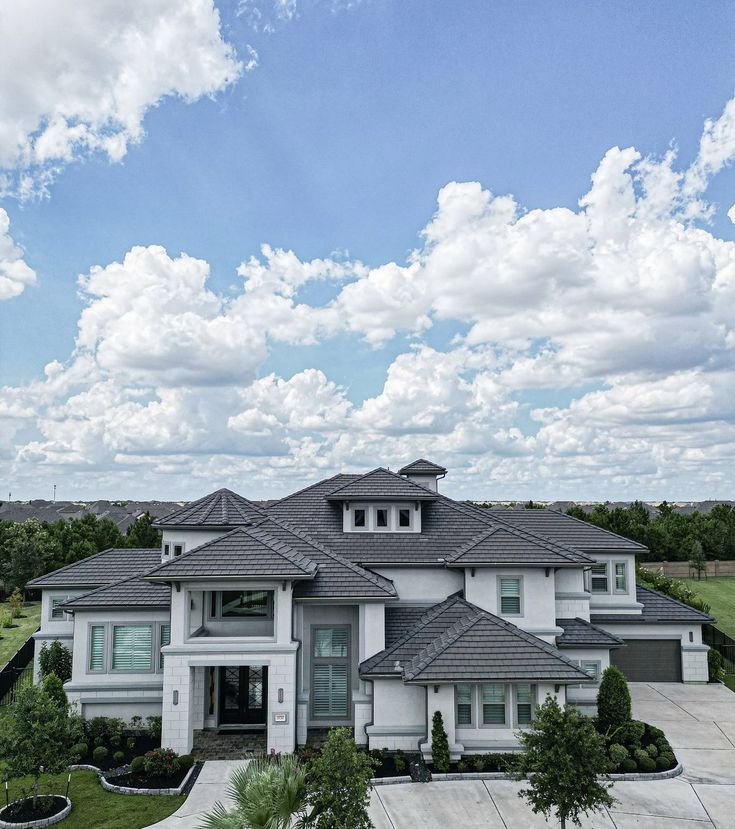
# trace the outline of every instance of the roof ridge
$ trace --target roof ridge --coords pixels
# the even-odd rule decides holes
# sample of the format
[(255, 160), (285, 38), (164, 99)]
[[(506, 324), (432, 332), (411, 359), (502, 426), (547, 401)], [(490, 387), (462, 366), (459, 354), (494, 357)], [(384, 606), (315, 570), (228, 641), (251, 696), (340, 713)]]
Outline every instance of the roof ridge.
[(50, 572), (35, 578), (27, 583), (27, 586), (32, 586), (36, 582), (45, 579), (49, 576), (58, 574), (68, 570), (84, 562), (88, 562), (105, 554), (120, 551), (151, 551), (160, 549), (158, 548), (150, 548), (140, 547), (136, 548), (116, 547), (110, 547), (93, 554), (77, 561), (70, 563)]
[[(286, 543), (268, 534), (267, 530), (263, 529), (262, 523), (252, 527), (245, 527), (239, 528), (248, 535), (258, 540), (279, 555), (289, 559), (295, 564), (303, 569), (315, 571), (319, 566), (302, 553), (299, 552)], [(305, 566), (302, 562), (307, 562)]]
[(412, 679), (471, 628), (481, 619), (482, 615), (476, 612), (471, 612), (462, 617), (443, 631), (423, 649), (411, 659), (408, 665), (403, 668), (404, 679)]
[(238, 514), (240, 519), (246, 522), (250, 520), (243, 508), (247, 504), (247, 508), (259, 515), (263, 515), (263, 508), (244, 496), (226, 487), (221, 487), (201, 497), (187, 503), (165, 516), (158, 518), (154, 521), (154, 526), (186, 526), (188, 522), (184, 520), (177, 524), (171, 524), (171, 518), (191, 513), (198, 507), (204, 510), (203, 516), (195, 522), (197, 526), (204, 526), (219, 505), (222, 509), (224, 526), (229, 522), (231, 517), (226, 507), (225, 495), (234, 503), (230, 504)]
[(437, 493), (430, 489), (384, 467), (377, 467), (357, 477), (357, 478), (342, 485), (331, 491), (325, 496), (330, 498), (338, 494), (341, 490), (354, 485), (374, 474), (381, 472), (392, 476), (406, 486), (417, 489), (435, 496)]
[(446, 560), (447, 563), (454, 562), (458, 560), (496, 532), (501, 529), (498, 525), (484, 529), (463, 544)]
[(345, 475), (350, 475), (351, 477), (353, 473), (336, 473), (330, 477), (322, 479), (285, 496), (282, 498), (277, 500), (264, 509), (265, 512), (280, 504), (304, 493), (338, 477)]

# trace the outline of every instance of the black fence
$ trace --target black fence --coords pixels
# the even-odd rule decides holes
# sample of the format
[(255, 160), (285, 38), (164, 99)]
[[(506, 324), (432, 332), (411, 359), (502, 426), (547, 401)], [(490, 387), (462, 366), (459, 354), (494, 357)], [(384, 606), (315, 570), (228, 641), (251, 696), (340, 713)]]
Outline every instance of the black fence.
[(726, 674), (735, 675), (735, 640), (719, 629), (714, 626), (706, 623), (702, 628), (702, 635), (704, 643), (716, 650), (719, 651), (723, 658), (723, 664)]
[(32, 663), (34, 652), (34, 642), (33, 638), (29, 638), (0, 672), (0, 705), (11, 698), (11, 693), (16, 685), (23, 676), (28, 677), (30, 668), (30, 672), (32, 675)]

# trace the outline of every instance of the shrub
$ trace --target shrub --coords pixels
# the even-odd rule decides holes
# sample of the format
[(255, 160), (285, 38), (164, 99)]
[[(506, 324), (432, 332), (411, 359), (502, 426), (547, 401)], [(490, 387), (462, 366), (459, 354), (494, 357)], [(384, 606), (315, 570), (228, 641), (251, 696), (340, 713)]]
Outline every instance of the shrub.
[(633, 758), (629, 757), (622, 761), (621, 768), (623, 773), (633, 773), (637, 771), (638, 767), (636, 762)]
[(178, 770), (184, 772), (189, 770), (193, 766), (195, 762), (195, 758), (189, 754), (178, 756), (176, 761), (176, 765)]
[(638, 566), (636, 570), (636, 582), (650, 587), (681, 602), (705, 613), (709, 613), (711, 606), (707, 603), (683, 582), (645, 569)]
[(124, 752), (120, 751), (116, 751), (113, 755), (113, 760), (116, 766), (122, 766), (125, 760), (125, 756)]
[(45, 692), (54, 702), (62, 715), (66, 715), (68, 710), (68, 700), (61, 681), (57, 675), (53, 673), (48, 673), (43, 680), (43, 688)]
[(464, 773), (468, 771), (468, 763), (465, 759), (460, 759), (457, 763), (457, 771), (460, 773)]
[(129, 736), (126, 741), (126, 745), (128, 749), (132, 751), (135, 747), (136, 743), (136, 738), (133, 736)]
[(492, 768), (497, 768), (498, 771), (510, 771), (517, 760), (518, 755), (511, 753), (491, 753), (486, 756), (487, 765), (488, 765)]
[(87, 756), (88, 752), (88, 746), (85, 742), (80, 742), (73, 745), (71, 751), (72, 756), (75, 763), (80, 763)]
[(70, 679), (72, 674), (72, 655), (70, 650), (66, 648), (58, 641), (53, 641), (49, 646), (48, 642), (43, 644), (39, 655), (39, 665), (41, 677), (44, 677), (52, 672), (60, 679), (62, 683)]
[(146, 758), (142, 756), (137, 756), (132, 759), (130, 764), (132, 772), (136, 774), (144, 774), (145, 770)]
[(94, 717), (89, 723), (89, 733), (91, 738), (95, 745), (103, 745), (108, 732), (107, 717)]
[(655, 744), (651, 743), (645, 749), (647, 753), (652, 759), (656, 759), (659, 754), (659, 749)]
[(70, 742), (74, 745), (79, 744), (83, 744), (87, 745), (87, 731), (86, 722), (78, 713), (70, 713), (68, 717), (68, 730)]
[(626, 679), (622, 672), (616, 666), (609, 666), (603, 673), (597, 698), (597, 704), (598, 714), (597, 719), (600, 731), (611, 736), (631, 721), (631, 699)]
[(122, 738), (120, 734), (114, 733), (109, 736), (109, 743), (112, 747), (117, 748), (121, 747), (122, 742)]
[(109, 755), (109, 752), (107, 748), (103, 746), (97, 746), (93, 751), (92, 755), (93, 763), (98, 767), (102, 765), (106, 762)]
[(658, 741), (662, 739), (665, 739), (665, 735), (663, 731), (657, 727), (648, 724), (648, 732), (650, 739), (654, 741)]
[(667, 754), (660, 754), (656, 760), (656, 769), (659, 771), (667, 771), (675, 765), (675, 759), (673, 755)]
[(8, 600), (11, 608), (11, 615), (12, 619), (17, 619), (22, 617), (23, 597), (20, 589), (16, 586)]
[(485, 758), (481, 755), (474, 755), (472, 759), (472, 764), (475, 771), (479, 773), (483, 771), (485, 767)]
[(645, 733), (645, 724), (639, 721), (631, 720), (619, 730), (616, 736), (617, 740), (627, 746), (635, 748), (639, 747)]
[(162, 716), (150, 716), (146, 718), (148, 733), (155, 739), (160, 740), (162, 733)]
[(407, 760), (405, 754), (402, 750), (398, 749), (395, 753), (393, 759), (395, 771), (400, 774), (406, 770), (407, 766)]
[(178, 756), (172, 749), (162, 748), (158, 748), (145, 753), (145, 773), (150, 776), (161, 777), (170, 777), (176, 773)]
[(447, 735), (444, 728), (442, 715), (440, 711), (435, 711), (433, 715), (432, 724), (432, 742), (431, 746), (432, 760), (433, 765), (436, 771), (441, 772), (448, 772), (450, 765), (450, 755)]
[(641, 757), (637, 762), (640, 771), (646, 773), (654, 772), (656, 769), (656, 761), (644, 753)]
[(351, 731), (346, 728), (332, 728), (329, 733), (319, 755), (311, 762), (307, 776), (310, 807), (316, 818), (315, 829), (370, 829), (372, 823), (368, 814), (370, 780), (373, 773), (373, 762), (367, 754), (357, 748)]
[(611, 760), (615, 765), (616, 767), (621, 765), (625, 759), (629, 758), (629, 753), (625, 746), (618, 743), (613, 743), (608, 748), (608, 753)]
[(131, 717), (130, 724), (131, 729), (137, 732), (141, 732), (143, 725), (143, 719), (140, 715), (135, 715)]
[(0, 628), (5, 629), (12, 627), (12, 620), (11, 615), (5, 608), (0, 608)]
[(708, 669), (709, 681), (712, 682), (720, 681), (724, 680), (725, 674), (723, 663), (723, 658), (721, 653), (713, 648), (710, 648), (707, 654), (708, 664)]

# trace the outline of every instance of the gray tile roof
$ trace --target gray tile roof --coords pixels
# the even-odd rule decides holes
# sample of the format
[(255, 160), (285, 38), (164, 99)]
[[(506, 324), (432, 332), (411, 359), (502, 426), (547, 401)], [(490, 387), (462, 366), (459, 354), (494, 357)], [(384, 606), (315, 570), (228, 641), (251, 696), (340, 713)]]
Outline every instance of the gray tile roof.
[(416, 626), (417, 623), (429, 608), (426, 606), (395, 606), (388, 605), (385, 609), (385, 647), (389, 648)]
[(105, 586), (65, 602), (63, 606), (68, 609), (75, 610), (103, 607), (116, 608), (151, 608), (170, 607), (170, 600), (171, 590), (169, 585), (152, 583), (144, 580), (138, 576), (134, 576), (111, 585)]
[(488, 513), (490, 519), (497, 520), (517, 526), (571, 546), (588, 553), (601, 552), (624, 552), (635, 553), (646, 549), (644, 545), (555, 510), (545, 509), (496, 508), (486, 509), (473, 507), (481, 512)]
[(264, 516), (260, 506), (224, 487), (188, 504), (158, 520), (153, 525), (158, 528), (173, 527), (232, 527), (253, 524)]
[(249, 578), (264, 578), (271, 577), (292, 579), (313, 578), (318, 566), (311, 560), (285, 542), (274, 537), (259, 527), (239, 527), (211, 541), (205, 543), (151, 570), (146, 577), (150, 579), (175, 579), (191, 577), (241, 576)]
[(557, 647), (564, 649), (593, 647), (612, 648), (621, 646), (624, 642), (616, 636), (591, 624), (585, 620), (578, 618), (556, 619), (557, 626), (562, 627), (564, 631), (562, 635), (557, 637), (556, 641)]
[(408, 475), (412, 474), (421, 475), (446, 475), (447, 469), (426, 459), (420, 458), (406, 465), (399, 470), (399, 475)]
[(591, 614), (591, 621), (595, 624), (633, 623), (638, 624), (653, 624), (666, 622), (679, 623), (700, 624), (715, 621), (713, 617), (701, 612), (656, 591), (637, 585), (636, 589), (637, 599), (639, 603), (643, 604), (642, 614)]
[(579, 682), (588, 679), (587, 675), (551, 645), (468, 602), (456, 594), (425, 612), (409, 632), (391, 646), (363, 662), (360, 667), (361, 676), (390, 675), (400, 676), (407, 682), (447, 682), (495, 680), (502, 681), (530, 681)]
[(592, 563), (593, 559), (569, 546), (530, 533), (522, 529), (508, 525), (489, 527), (461, 546), (448, 560), (448, 566), (457, 567), (509, 564), (543, 565), (558, 566), (586, 564)]
[(383, 468), (377, 468), (344, 484), (340, 484), (326, 496), (329, 500), (387, 499), (392, 500), (432, 500), (437, 497), (436, 493), (422, 486)]
[(161, 561), (161, 548), (147, 549), (112, 548), (101, 552), (28, 582), (28, 587), (35, 587), (100, 586), (112, 583), (133, 575), (139, 575), (148, 571)]

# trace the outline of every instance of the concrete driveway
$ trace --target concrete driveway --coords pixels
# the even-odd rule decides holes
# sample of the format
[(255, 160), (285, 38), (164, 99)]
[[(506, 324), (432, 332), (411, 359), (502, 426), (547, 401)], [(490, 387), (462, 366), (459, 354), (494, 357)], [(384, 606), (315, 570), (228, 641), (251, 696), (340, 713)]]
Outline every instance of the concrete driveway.
[[(735, 829), (735, 694), (720, 685), (647, 684), (634, 682), (630, 687), (634, 706), (634, 717), (658, 726), (664, 731), (684, 768), (684, 773), (675, 779), (645, 782), (617, 782), (612, 792), (619, 802), (612, 808), (592, 817), (582, 825), (590, 829)], [(524, 784), (507, 781), (475, 781), (377, 786), (371, 794), (371, 816), (377, 829), (547, 829), (550, 824), (532, 813), (517, 794)]]

